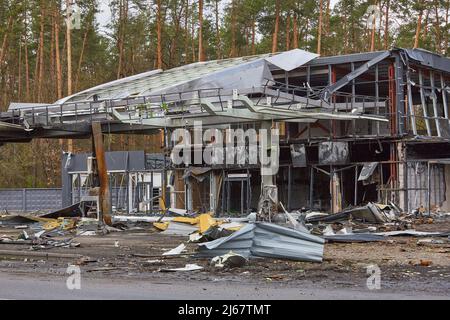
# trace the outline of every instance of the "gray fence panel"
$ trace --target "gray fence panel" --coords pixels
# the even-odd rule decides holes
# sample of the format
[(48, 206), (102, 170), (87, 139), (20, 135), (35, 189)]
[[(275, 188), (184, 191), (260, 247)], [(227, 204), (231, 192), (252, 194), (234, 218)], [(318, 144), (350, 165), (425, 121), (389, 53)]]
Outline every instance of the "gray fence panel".
[(62, 192), (60, 188), (50, 188), (46, 189), (0, 189), (0, 210), (17, 211), (26, 212), (40, 210), (56, 210), (62, 208)]

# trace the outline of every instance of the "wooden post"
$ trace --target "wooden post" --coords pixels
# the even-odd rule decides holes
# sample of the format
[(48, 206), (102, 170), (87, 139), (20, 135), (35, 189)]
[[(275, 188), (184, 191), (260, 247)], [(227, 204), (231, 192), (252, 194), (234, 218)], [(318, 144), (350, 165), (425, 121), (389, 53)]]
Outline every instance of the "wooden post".
[(107, 171), (105, 153), (103, 143), (103, 136), (100, 122), (92, 122), (92, 131), (94, 146), (94, 150), (96, 162), (97, 172), (100, 184), (100, 191), (99, 195), (100, 205), (100, 221), (106, 221), (105, 218), (107, 218), (111, 213), (110, 191), (109, 186), (109, 180)]

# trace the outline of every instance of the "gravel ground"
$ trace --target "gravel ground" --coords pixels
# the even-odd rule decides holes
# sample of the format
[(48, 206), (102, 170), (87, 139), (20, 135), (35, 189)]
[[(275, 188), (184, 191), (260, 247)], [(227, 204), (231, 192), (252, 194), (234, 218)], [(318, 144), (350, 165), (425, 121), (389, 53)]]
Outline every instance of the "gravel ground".
[[(183, 243), (187, 243), (187, 253), (194, 253), (197, 245), (188, 243), (186, 237), (165, 236), (150, 229), (135, 231), (116, 232), (103, 236), (79, 236), (73, 240), (82, 244), (76, 248), (55, 248), (40, 250), (45, 252), (79, 254), (90, 258), (90, 262), (72, 258), (59, 259), (55, 258), (46, 259), (34, 257), (0, 256), (0, 272), (40, 276), (51, 275), (64, 276), (68, 264), (79, 264), (84, 277), (95, 279), (120, 279), (124, 281), (179, 281), (211, 284), (224, 282), (245, 284), (256, 286), (288, 287), (293, 288), (301, 286), (319, 288), (330, 288), (367, 290), (367, 266), (375, 264), (381, 269), (381, 284), (383, 289), (393, 292), (413, 292), (450, 297), (450, 243), (438, 244), (418, 244), (418, 239), (410, 237), (393, 237), (384, 242), (362, 243), (325, 243), (324, 263), (310, 263), (268, 259), (252, 259), (244, 267), (233, 269), (218, 269), (209, 265), (209, 260), (196, 258), (192, 256), (162, 257), (162, 253)], [(431, 231), (450, 231), (450, 221), (443, 221), (430, 224), (416, 226), (416, 230)], [(162, 269), (180, 267), (195, 263), (205, 268), (201, 271), (168, 273), (159, 271)], [(29, 245), (0, 244), (0, 250), (18, 250), (29, 251)], [(20, 231), (12, 229), (0, 228), (0, 235), (11, 235)]]

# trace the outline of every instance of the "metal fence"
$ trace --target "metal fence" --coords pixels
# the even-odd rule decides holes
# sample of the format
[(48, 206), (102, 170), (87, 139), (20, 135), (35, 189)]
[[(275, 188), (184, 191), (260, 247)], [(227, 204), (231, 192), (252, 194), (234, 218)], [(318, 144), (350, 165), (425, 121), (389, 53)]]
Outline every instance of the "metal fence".
[(56, 210), (62, 208), (62, 193), (61, 188), (54, 188), (40, 189), (34, 188), (32, 189), (24, 188), (22, 189), (0, 189), (0, 210), (27, 212), (39, 210)]

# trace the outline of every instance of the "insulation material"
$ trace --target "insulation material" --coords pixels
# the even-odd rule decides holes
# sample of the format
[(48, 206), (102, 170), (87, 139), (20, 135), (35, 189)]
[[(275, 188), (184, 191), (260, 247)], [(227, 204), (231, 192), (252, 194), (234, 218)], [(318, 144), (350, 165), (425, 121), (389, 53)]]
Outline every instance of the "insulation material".
[(349, 147), (348, 143), (344, 142), (324, 142), (319, 144), (319, 161), (321, 165), (338, 165), (347, 164), (349, 160)]
[(318, 262), (322, 262), (324, 246), (324, 239), (319, 237), (295, 230), (273, 224), (257, 222), (259, 223), (249, 224), (245, 226), (240, 230), (225, 238), (221, 238), (210, 242), (199, 244), (199, 252), (201, 256), (211, 257), (220, 256), (232, 251), (247, 258), (252, 257), (263, 257), (301, 261)]
[(363, 168), (358, 179), (358, 181), (364, 181), (370, 178), (373, 174), (375, 170), (378, 165), (378, 162), (371, 162), (373, 163), (368, 163), (364, 164)]
[(290, 149), (293, 166), (294, 168), (307, 167), (306, 148), (304, 144), (303, 144), (292, 144), (291, 146), (290, 144)]

